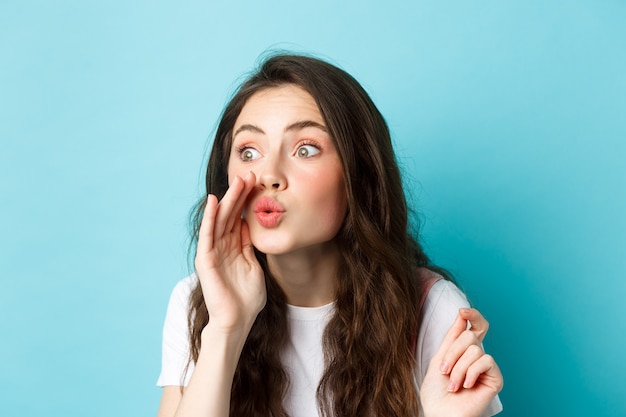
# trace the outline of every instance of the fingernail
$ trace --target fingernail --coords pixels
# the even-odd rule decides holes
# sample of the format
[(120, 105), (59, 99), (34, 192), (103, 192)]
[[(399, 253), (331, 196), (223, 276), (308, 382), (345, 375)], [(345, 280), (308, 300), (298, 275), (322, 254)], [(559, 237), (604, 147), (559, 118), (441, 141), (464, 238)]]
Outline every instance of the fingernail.
[(442, 362), (440, 366), (440, 372), (443, 374), (447, 374), (449, 370), (449, 365), (447, 363), (443, 362)]
[(456, 386), (455, 382), (451, 380), (447, 389), (448, 392), (454, 392), (456, 388)]
[(465, 313), (466, 314), (470, 312), (470, 309), (468, 308), (461, 308), (459, 309), (461, 313)]

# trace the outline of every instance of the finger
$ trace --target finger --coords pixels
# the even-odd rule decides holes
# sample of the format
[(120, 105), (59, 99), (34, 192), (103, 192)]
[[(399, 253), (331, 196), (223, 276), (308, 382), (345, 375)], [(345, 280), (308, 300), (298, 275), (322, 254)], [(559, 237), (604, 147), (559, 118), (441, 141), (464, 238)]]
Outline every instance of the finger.
[(219, 203), (217, 210), (214, 233), (214, 237), (222, 237), (226, 229), (226, 227), (230, 219), (230, 217), (234, 215), (233, 210), (244, 188), (245, 184), (241, 177), (235, 176), (229, 188)]
[(468, 368), (463, 386), (465, 389), (473, 388), (480, 379), (484, 384), (492, 387), (496, 393), (500, 392), (503, 386), (503, 378), (501, 372), (494, 359), (489, 354), (484, 354), (478, 359)]
[(457, 362), (470, 346), (475, 345), (480, 347), (480, 342), (471, 330), (465, 330), (456, 338), (445, 353), (442, 359), (442, 364), (440, 370), (442, 374), (447, 374), (451, 372), (453, 367), (455, 367)]
[(197, 254), (206, 254), (213, 248), (213, 234), (215, 223), (215, 218), (217, 207), (217, 199), (215, 195), (209, 195), (207, 198), (199, 231), (197, 249)]
[(470, 345), (456, 362), (450, 372), (450, 379), (448, 389), (449, 392), (456, 392), (466, 380), (466, 375), (470, 367), (483, 356), (484, 353), (482, 348), (476, 345)]
[(233, 229), (233, 226), (240, 223), (243, 208), (246, 202), (248, 196), (254, 187), (256, 179), (252, 171), (251, 171), (243, 178), (244, 186), (242, 191), (238, 197), (234, 206), (232, 210), (232, 215), (229, 217), (225, 227), (225, 232), (231, 232), (236, 233), (239, 231)]
[(249, 263), (256, 262), (256, 258), (253, 246), (251, 242), (249, 230), (248, 226), (245, 220), (241, 220), (241, 233), (242, 253), (244, 257)]
[(430, 363), (434, 366), (439, 366), (439, 371), (446, 374), (449, 370), (448, 366), (443, 361), (444, 357), (446, 353), (450, 347), (458, 337), (462, 333), (467, 329), (467, 321), (463, 319), (460, 315), (457, 315), (457, 318), (448, 331), (441, 344), (439, 348)]
[(463, 308), (458, 311), (461, 317), (470, 322), (470, 330), (475, 334), (478, 339), (482, 342), (489, 328), (489, 323), (482, 315), (479, 311), (473, 308)]

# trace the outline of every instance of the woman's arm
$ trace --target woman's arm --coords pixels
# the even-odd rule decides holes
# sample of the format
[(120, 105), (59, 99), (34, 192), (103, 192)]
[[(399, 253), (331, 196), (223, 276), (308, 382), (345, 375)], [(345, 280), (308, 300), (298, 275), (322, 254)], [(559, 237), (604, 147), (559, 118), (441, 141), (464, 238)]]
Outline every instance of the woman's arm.
[(162, 390), (162, 394), (157, 416), (158, 417), (171, 417), (175, 415), (177, 409), (179, 404), (182, 397), (182, 391), (180, 386), (164, 386)]
[(206, 328), (203, 332), (203, 346), (200, 351), (199, 357), (195, 365), (195, 369), (188, 386), (182, 391), (180, 386), (167, 386), (163, 388), (161, 400), (157, 417), (192, 416), (196, 415), (227, 416), (229, 412), (229, 403), (232, 380), (241, 350), (238, 343), (231, 338), (220, 335), (211, 338), (210, 329)]
[(251, 173), (244, 179), (235, 176), (228, 191), (219, 203), (214, 195), (208, 197), (200, 229), (195, 263), (196, 273), (200, 282), (210, 319), (201, 336), (201, 346), (194, 371), (188, 385), (181, 395), (179, 387), (168, 387), (164, 389), (158, 417), (206, 417), (227, 417), (229, 413), (232, 382), (239, 357), (254, 320), (265, 304), (266, 292), (263, 272), (254, 255), (247, 225), (241, 216), (245, 201), (255, 183), (255, 175)]
[(239, 335), (221, 333), (207, 325), (202, 333), (203, 345), (196, 363), (194, 372), (188, 385), (179, 401), (175, 416), (228, 416), (229, 412), (231, 389), (236, 366), (248, 333)]

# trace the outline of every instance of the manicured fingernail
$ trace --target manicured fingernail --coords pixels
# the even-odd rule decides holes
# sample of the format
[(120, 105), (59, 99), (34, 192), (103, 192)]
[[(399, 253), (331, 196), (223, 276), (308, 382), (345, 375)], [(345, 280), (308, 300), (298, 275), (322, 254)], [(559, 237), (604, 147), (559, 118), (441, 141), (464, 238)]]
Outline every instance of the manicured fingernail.
[(449, 370), (449, 365), (447, 363), (443, 362), (442, 362), (440, 366), (440, 372), (443, 374), (447, 374)]
[(455, 392), (456, 386), (455, 382), (451, 380), (450, 379), (449, 387), (448, 385), (447, 391), (450, 392)]

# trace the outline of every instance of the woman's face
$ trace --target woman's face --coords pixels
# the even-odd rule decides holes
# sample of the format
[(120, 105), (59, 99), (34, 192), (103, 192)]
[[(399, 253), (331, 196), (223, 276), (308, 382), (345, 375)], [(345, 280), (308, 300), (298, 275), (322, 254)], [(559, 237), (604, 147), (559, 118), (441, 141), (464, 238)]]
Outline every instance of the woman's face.
[(243, 177), (251, 170), (256, 176), (256, 186), (247, 200), (244, 215), (249, 226), (252, 243), (261, 252), (275, 255), (310, 249), (331, 242), (340, 229), (347, 210), (347, 199), (340, 158), (328, 133), (324, 121), (312, 96), (304, 90), (294, 85), (285, 85), (260, 91), (251, 96), (245, 104), (234, 125), (232, 146), (229, 159), (228, 172), (229, 183), (237, 176)]

